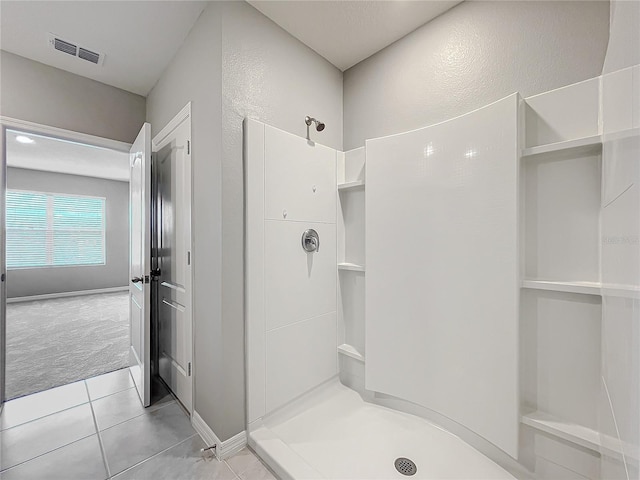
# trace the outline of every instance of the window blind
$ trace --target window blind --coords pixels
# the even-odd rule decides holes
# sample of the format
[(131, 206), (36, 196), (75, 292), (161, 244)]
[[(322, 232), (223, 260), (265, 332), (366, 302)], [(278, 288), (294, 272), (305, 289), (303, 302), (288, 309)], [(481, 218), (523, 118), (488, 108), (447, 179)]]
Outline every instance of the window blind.
[(56, 266), (96, 265), (105, 263), (105, 198), (65, 195), (49, 193), (8, 190), (6, 201), (6, 246), (7, 268), (11, 269)]

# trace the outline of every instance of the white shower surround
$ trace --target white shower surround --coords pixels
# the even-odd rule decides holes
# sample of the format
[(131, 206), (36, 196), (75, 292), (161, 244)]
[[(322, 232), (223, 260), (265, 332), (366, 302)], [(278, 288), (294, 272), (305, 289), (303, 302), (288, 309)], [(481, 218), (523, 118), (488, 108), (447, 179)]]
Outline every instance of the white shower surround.
[[(366, 399), (358, 408), (335, 380), (327, 381), (335, 361), (321, 362), (331, 366), (321, 376), (304, 343), (290, 335), (287, 355), (295, 361), (297, 389), (266, 408), (265, 341), (255, 341), (265, 334), (263, 313), (265, 280), (255, 261), (264, 262), (265, 251), (251, 247), (264, 242), (264, 231), (254, 227), (264, 220), (264, 178), (255, 175), (256, 165), (264, 169), (265, 131), (272, 128), (251, 120), (245, 123), (247, 217), (247, 331), (249, 444), (284, 478), (359, 478), (346, 465), (352, 453), (346, 443), (341, 451), (331, 450), (345, 438), (373, 453), (375, 449), (355, 423), (349, 433), (325, 414), (334, 410), (338, 422), (340, 409), (373, 413), (364, 423), (372, 422), (381, 406), (412, 413), (437, 423), (473, 446), (472, 455), (484, 454), (519, 478), (529, 478), (532, 471), (539, 479), (570, 478), (635, 478), (640, 456), (637, 412), (632, 406), (637, 400), (637, 364), (617, 355), (613, 346), (628, 341), (638, 343), (634, 332), (640, 288), (637, 276), (637, 244), (607, 241), (604, 235), (636, 238), (638, 202), (636, 182), (627, 188), (638, 174), (637, 162), (640, 110), (638, 82), (640, 65), (520, 100), (513, 123), (519, 143), (512, 157), (521, 170), (513, 183), (518, 231), (513, 246), (521, 245), (516, 261), (516, 288), (520, 288), (519, 334), (505, 351), (516, 352), (516, 417), (520, 415), (518, 463), (513, 460), (513, 450), (485, 425), (474, 423), (458, 397), (446, 405), (446, 394), (430, 405), (432, 398), (410, 398), (411, 392), (393, 391), (375, 383), (377, 347), (388, 348), (384, 338), (376, 348), (363, 341), (375, 324), (363, 314), (366, 282), (376, 283), (375, 262), (361, 254), (365, 243), (377, 241), (369, 228), (365, 242), (362, 217), (366, 196), (375, 195), (376, 182), (369, 180), (365, 197), (365, 160), (371, 163), (371, 148), (338, 153), (337, 256), (339, 278), (336, 339), (331, 347), (338, 350), (340, 381)], [(387, 447), (385, 455), (412, 448), (397, 432), (387, 431), (377, 440)], [(412, 156), (417, 165), (436, 149), (427, 143)], [(500, 421), (504, 433), (513, 428), (513, 410)], [(404, 188), (419, 183), (420, 171), (405, 178)], [(466, 139), (454, 135), (449, 147), (460, 150)], [(302, 147), (306, 140), (272, 129)], [(401, 349), (387, 355), (416, 359), (415, 350), (408, 355)], [(476, 333), (483, 343), (490, 343), (490, 330)], [(423, 368), (408, 362), (409, 376)], [(377, 236), (389, 236), (389, 229), (382, 228)], [(324, 360), (329, 358), (329, 349), (321, 348)], [(314, 343), (334, 340), (315, 336)], [(397, 375), (397, 369), (387, 368), (387, 375)], [(441, 350), (434, 363), (447, 357)], [(373, 466), (378, 459), (374, 452), (369, 459)], [(397, 173), (391, 169), (386, 172), (389, 180)], [(456, 462), (471, 461), (461, 455)], [(464, 151), (474, 157), (472, 146)], [(315, 407), (325, 404), (324, 414)], [(392, 157), (398, 149), (389, 148)]]
[(408, 400), (436, 411), (474, 431), (517, 459), (518, 451), (519, 409), (518, 360), (519, 240), (518, 95), (514, 94), (493, 104), (446, 122), (405, 133), (366, 141), (366, 346), (366, 389)]

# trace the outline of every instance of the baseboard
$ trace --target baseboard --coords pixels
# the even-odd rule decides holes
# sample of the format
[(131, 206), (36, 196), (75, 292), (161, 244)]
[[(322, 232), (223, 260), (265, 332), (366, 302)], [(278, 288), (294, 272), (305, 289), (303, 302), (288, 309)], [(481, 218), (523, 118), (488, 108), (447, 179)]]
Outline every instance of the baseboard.
[(129, 286), (124, 286), (122, 287), (112, 287), (100, 289), (86, 290), (70, 292), (64, 292), (29, 296), (9, 298), (6, 299), (6, 304), (49, 299), (69, 297), (87, 295), (109, 293), (119, 292), (128, 290)]
[(247, 438), (246, 431), (243, 431), (223, 442), (221, 442), (215, 434), (198, 413), (195, 410), (192, 415), (191, 423), (195, 430), (202, 438), (207, 446), (210, 447), (215, 445), (216, 447), (214, 451), (216, 456), (220, 460), (225, 460), (241, 450), (247, 445)]

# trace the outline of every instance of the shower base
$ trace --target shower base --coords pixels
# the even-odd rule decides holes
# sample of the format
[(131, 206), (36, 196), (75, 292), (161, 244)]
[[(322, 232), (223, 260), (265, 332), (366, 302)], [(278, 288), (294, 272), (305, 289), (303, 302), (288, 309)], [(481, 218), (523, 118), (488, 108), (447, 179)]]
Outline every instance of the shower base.
[[(356, 392), (342, 385), (335, 379), (308, 396), (269, 417), (258, 427), (252, 429), (249, 435), (249, 444), (282, 480), (295, 479), (336, 479), (347, 480), (368, 479), (515, 479), (508, 472), (454, 435), (421, 418), (365, 402)], [(417, 465), (417, 472), (407, 477), (396, 470), (393, 462), (400, 457), (408, 458)]]

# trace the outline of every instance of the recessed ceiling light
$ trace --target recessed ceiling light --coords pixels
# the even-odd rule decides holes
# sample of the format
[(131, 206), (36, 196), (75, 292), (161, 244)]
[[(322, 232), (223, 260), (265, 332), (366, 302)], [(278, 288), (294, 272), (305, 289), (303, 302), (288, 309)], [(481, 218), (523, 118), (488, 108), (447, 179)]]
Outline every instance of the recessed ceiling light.
[(29, 144), (34, 143), (34, 140), (29, 137), (23, 135), (20, 135), (16, 136), (16, 141), (20, 142), (18, 143)]

